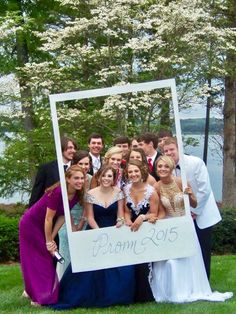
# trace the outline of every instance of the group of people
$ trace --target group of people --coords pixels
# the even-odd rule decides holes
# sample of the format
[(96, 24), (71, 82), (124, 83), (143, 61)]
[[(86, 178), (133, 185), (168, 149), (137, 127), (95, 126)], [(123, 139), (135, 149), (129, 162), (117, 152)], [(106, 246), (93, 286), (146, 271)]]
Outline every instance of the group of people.
[[(196, 231), (195, 236), (197, 253), (192, 257), (169, 260), (76, 273), (72, 272), (66, 229), (64, 221), (64, 213), (57, 161), (41, 166), (36, 177), (30, 200), (30, 205), (20, 221), (20, 252), (21, 266), (25, 287), (24, 296), (30, 298), (32, 305), (46, 305), (56, 310), (80, 307), (102, 307), (121, 304), (152, 301), (163, 302), (191, 302), (197, 300), (224, 301), (232, 296), (231, 292), (222, 293), (212, 292), (209, 284), (211, 247), (211, 227), (222, 219), (214, 199), (207, 170), (203, 161), (197, 157), (184, 155), (184, 163), (186, 170), (188, 185), (183, 192), (182, 182), (180, 177), (178, 145), (176, 140), (169, 131), (164, 131), (157, 136), (152, 133), (144, 133), (131, 141), (126, 137), (120, 137), (114, 140), (113, 146), (101, 157), (104, 142), (99, 134), (92, 134), (88, 141), (89, 151), (78, 151), (75, 142), (69, 138), (63, 138), (61, 142), (72, 228), (73, 232), (112, 226), (120, 228), (124, 225), (137, 232), (144, 221), (154, 223), (158, 220), (185, 215), (183, 196), (184, 192), (188, 195)], [(56, 265), (54, 256), (58, 249), (66, 263)]]

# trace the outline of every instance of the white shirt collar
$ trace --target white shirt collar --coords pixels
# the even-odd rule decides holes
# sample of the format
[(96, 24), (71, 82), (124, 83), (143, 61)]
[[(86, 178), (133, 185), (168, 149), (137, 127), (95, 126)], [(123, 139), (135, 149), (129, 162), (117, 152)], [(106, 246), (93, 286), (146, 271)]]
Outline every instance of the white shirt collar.
[(157, 151), (153, 156), (147, 156), (147, 161), (150, 157), (152, 160), (152, 164), (154, 164), (155, 159), (157, 155)]

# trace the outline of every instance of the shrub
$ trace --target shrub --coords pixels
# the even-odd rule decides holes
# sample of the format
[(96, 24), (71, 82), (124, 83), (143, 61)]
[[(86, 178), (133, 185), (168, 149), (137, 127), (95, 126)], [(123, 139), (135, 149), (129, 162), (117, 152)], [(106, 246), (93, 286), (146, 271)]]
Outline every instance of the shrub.
[(215, 226), (214, 227), (213, 231), (212, 248), (212, 252), (215, 254), (223, 254), (236, 253), (236, 209), (225, 209), (221, 210), (222, 220), (222, 221)]
[(9, 217), (5, 215), (0, 215), (0, 262), (13, 261), (18, 261), (19, 259), (19, 250), (18, 229), (19, 217)]
[[(18, 227), (19, 221), (24, 209), (22, 206), (17, 212), (5, 211), (0, 212), (0, 262), (15, 261), (19, 261), (19, 250)], [(218, 223), (213, 229), (212, 250), (213, 254), (236, 254), (236, 209), (225, 209), (221, 211), (222, 218), (222, 222)]]

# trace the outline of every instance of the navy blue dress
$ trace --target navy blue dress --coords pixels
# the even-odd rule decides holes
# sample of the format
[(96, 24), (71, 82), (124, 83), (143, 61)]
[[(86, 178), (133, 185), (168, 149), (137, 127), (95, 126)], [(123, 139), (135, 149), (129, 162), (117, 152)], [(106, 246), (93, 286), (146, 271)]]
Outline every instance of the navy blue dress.
[[(126, 266), (100, 270), (75, 273), (72, 273), (71, 264), (70, 264), (64, 274), (60, 283), (59, 300), (57, 304), (51, 305), (52, 308), (56, 310), (61, 310), (79, 307), (105, 307), (113, 305), (129, 304), (134, 302), (134, 288), (135, 284), (134, 279), (134, 266)], [(88, 202), (93, 204), (94, 216), (95, 220), (100, 228), (112, 226), (116, 224), (118, 204), (118, 200), (124, 198), (123, 193), (119, 192), (116, 196), (113, 203), (105, 208), (100, 204), (94, 202), (96, 202), (91, 195), (87, 200)]]
[[(149, 282), (149, 275), (150, 271), (149, 267), (149, 263), (144, 263), (140, 264), (135, 264), (135, 292), (134, 301), (138, 303), (154, 301), (154, 299)], [(137, 205), (135, 205), (130, 195), (131, 184), (125, 185), (124, 191), (126, 198), (126, 205), (130, 211), (131, 221), (134, 222), (139, 215), (143, 214), (147, 214), (150, 208), (150, 204), (149, 200), (154, 190), (152, 186), (148, 184), (145, 192), (144, 197)]]

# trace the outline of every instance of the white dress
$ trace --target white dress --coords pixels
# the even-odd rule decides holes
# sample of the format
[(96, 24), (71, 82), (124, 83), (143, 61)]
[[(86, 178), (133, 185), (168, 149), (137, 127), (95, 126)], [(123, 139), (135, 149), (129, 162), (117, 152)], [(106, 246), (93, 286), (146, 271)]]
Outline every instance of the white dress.
[[(151, 268), (149, 278), (149, 280), (153, 295), (157, 302), (172, 302), (177, 303), (192, 302), (198, 300), (219, 301), (223, 301), (234, 296), (232, 292), (221, 293), (217, 292), (212, 292), (206, 273), (199, 243), (195, 230), (194, 233), (197, 249), (197, 253), (193, 256), (185, 258), (181, 258), (155, 262), (151, 264)], [(166, 209), (168, 217), (180, 216), (184, 214), (184, 208), (183, 197), (181, 198), (181, 191), (175, 181), (167, 185), (162, 183), (160, 188), (161, 202)]]

